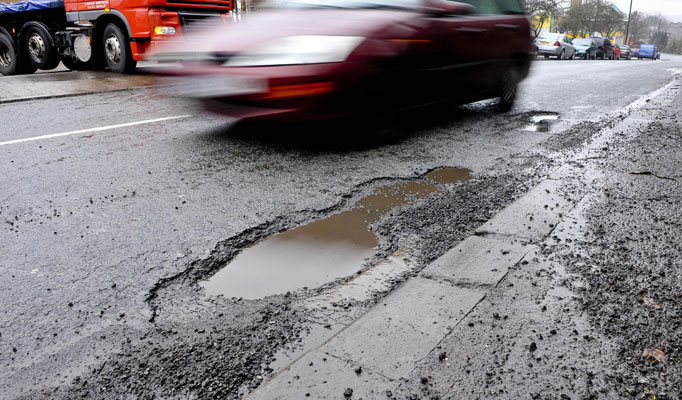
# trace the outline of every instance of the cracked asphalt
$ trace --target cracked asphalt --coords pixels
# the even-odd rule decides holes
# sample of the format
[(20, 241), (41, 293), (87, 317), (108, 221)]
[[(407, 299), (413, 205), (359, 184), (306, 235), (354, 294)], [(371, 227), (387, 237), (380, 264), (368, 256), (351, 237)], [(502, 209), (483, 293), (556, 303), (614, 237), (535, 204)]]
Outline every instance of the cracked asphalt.
[[(392, 396), (400, 398), (680, 398), (680, 240), (679, 213), (680, 151), (679, 82), (648, 102), (642, 97), (668, 84), (682, 70), (682, 57), (667, 56), (660, 62), (537, 62), (523, 88), (518, 107), (509, 115), (496, 115), (486, 103), (457, 108), (412, 124), (404, 136), (387, 142), (367, 142), (347, 132), (319, 128), (305, 134), (288, 131), (253, 132), (233, 129), (233, 121), (203, 113), (193, 104), (165, 97), (153, 88), (1, 104), (0, 142), (175, 116), (183, 118), (0, 146), (0, 242), (2, 246), (0, 292), (0, 379), (3, 398), (240, 398), (277, 373), (287, 361), (339, 329), (334, 321), (356, 319), (385, 295), (458, 243), (561, 165), (573, 160), (590, 172), (570, 175), (590, 188), (570, 216), (575, 223), (569, 237), (553, 235), (542, 242), (533, 262), (518, 266), (413, 372)], [(415, 180), (442, 166), (471, 169), (471, 181), (441, 185), (442, 191), (386, 214), (371, 226), (379, 241), (376, 255), (360, 268), (368, 266), (401, 249), (406, 249), (411, 271), (395, 277), (386, 288), (367, 300), (331, 305), (324, 320), (305, 303), (346, 280), (255, 300), (204, 296), (198, 282), (209, 277), (247, 247), (274, 234), (349, 209), (359, 199), (387, 184)], [(641, 121), (579, 159), (575, 158), (595, 136), (633, 114)], [(532, 116), (556, 112), (561, 118), (547, 131), (526, 131)], [(614, 85), (604, 88), (606, 74)], [(642, 106), (625, 109), (639, 99)]]

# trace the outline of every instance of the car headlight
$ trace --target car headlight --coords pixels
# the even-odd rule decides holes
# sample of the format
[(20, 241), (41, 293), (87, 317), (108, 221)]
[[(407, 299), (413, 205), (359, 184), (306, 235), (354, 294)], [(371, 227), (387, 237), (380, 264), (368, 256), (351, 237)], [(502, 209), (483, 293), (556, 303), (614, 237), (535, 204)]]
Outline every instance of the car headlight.
[(235, 55), (222, 65), (231, 67), (238, 66), (261, 66), (330, 63), (344, 61), (364, 39), (364, 37), (354, 36), (299, 35), (286, 37), (269, 42), (253, 50)]

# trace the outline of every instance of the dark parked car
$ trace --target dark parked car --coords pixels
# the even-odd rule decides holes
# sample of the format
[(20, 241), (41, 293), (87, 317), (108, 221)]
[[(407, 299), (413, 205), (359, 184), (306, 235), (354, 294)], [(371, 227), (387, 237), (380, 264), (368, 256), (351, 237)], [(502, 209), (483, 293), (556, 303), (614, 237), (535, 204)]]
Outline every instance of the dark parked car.
[(623, 59), (629, 60), (632, 58), (633, 54), (633, 50), (627, 45), (620, 45), (616, 46), (621, 50), (621, 56), (619, 56)]
[(596, 59), (598, 50), (597, 49), (597, 43), (591, 38), (575, 38), (572, 43), (576, 50), (576, 57), (582, 58), (586, 60), (591, 59)]
[(162, 61), (180, 60), (185, 68), (166, 71), (180, 76), (179, 95), (201, 99), (209, 110), (243, 119), (272, 119), (282, 121), (330, 118), (353, 115), (357, 116), (394, 115), (400, 110), (441, 102), (460, 104), (498, 97), (501, 110), (510, 110), (515, 99), (518, 84), (529, 72), (532, 48), (528, 37), (529, 23), (519, 0), (474, 0), (459, 2), (436, 0), (295, 0), (287, 2), (289, 8), (255, 12), (242, 22), (211, 31), (204, 40), (188, 42), (161, 52), (155, 59)]
[(608, 38), (598, 37), (591, 37), (596, 42), (597, 46), (597, 57), (603, 59), (607, 59), (614, 60), (614, 47), (612, 43)]

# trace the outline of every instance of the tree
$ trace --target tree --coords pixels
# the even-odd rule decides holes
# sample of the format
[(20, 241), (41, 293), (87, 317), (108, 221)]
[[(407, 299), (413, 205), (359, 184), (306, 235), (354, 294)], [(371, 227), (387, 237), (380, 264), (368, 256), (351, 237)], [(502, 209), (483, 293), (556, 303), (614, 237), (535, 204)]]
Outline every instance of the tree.
[(596, 6), (598, 25), (597, 31), (604, 37), (609, 38), (615, 36), (616, 33), (624, 30), (624, 15), (612, 7), (611, 4), (599, 1)]
[(557, 14), (560, 6), (561, 0), (524, 0), (525, 10), (530, 17), (531, 25), (531, 29), (535, 37), (539, 36), (544, 25), (549, 21)]

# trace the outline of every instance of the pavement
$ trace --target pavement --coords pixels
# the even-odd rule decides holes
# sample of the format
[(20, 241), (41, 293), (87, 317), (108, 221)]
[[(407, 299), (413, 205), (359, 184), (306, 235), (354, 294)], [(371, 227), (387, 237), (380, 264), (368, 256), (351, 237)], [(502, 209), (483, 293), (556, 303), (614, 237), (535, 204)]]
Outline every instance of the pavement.
[[(679, 398), (678, 299), (675, 294), (679, 230), (675, 224), (679, 162), (678, 80), (682, 59), (670, 57), (661, 62), (539, 62), (524, 85), (518, 106), (510, 115), (495, 115), (485, 103), (462, 107), (410, 127), (406, 136), (382, 144), (337, 134), (338, 141), (288, 132), (243, 132), (233, 129), (233, 121), (205, 113), (194, 104), (166, 97), (138, 75), (82, 93), (69, 80), (87, 80), (87, 73), (60, 72), (22, 82), (30, 94), (0, 105), (4, 118), (0, 141), (3, 192), (0, 196), (2, 256), (0, 291), (7, 312), (0, 316), (0, 357), (3, 398), (244, 398), (293, 398), (310, 394), (312, 398), (435, 398), (622, 398), (635, 397)], [(358, 267), (356, 274), (254, 300), (206, 295), (200, 284), (248, 249), (278, 234), (348, 211), (390, 187), (411, 187), (448, 168), (471, 170), (471, 180), (437, 183), (431, 194), (393, 207), (368, 227), (378, 244), (375, 254)], [(633, 87), (603, 90), (603, 76), (635, 82)], [(534, 117), (559, 116), (558, 122), (539, 130)], [(39, 99), (32, 97), (49, 84), (57, 94)], [(582, 81), (583, 87), (565, 82), (572, 73)], [(647, 229), (632, 230), (640, 218), (647, 218)]]
[[(458, 245), (427, 266), (358, 319), (318, 347), (306, 353), (250, 395), (247, 399), (336, 398), (541, 398), (622, 398), (633, 395), (655, 398), (678, 398), (682, 396), (679, 364), (659, 366), (667, 358), (678, 357), (678, 333), (670, 329), (655, 343), (666, 350), (650, 348), (652, 335), (630, 337), (611, 331), (610, 335), (591, 329), (583, 311), (576, 310), (565, 299), (576, 298), (589, 287), (576, 284), (590, 279), (576, 272), (576, 257), (583, 266), (598, 255), (593, 251), (581, 254), (571, 245), (572, 258), (555, 261), (553, 257), (558, 243), (586, 242), (586, 214), (597, 207), (605, 207), (602, 191), (608, 191), (610, 172), (603, 164), (615, 161), (620, 154), (637, 154), (633, 149), (623, 150), (633, 140), (649, 148), (654, 144), (638, 135), (637, 129), (648, 129), (664, 119), (670, 126), (666, 140), (656, 139), (661, 146), (680, 147), (680, 126), (676, 117), (682, 103), (682, 81), (675, 80), (645, 103), (633, 104), (629, 111), (634, 114), (621, 119), (618, 124), (594, 137), (593, 141), (527, 193), (496, 215)], [(519, 303), (507, 288), (528, 283), (518, 278), (529, 273), (554, 275), (549, 281), (554, 286), (520, 291), (526, 297), (535, 297), (538, 301), (510, 316), (502, 304)], [(528, 323), (535, 328), (518, 332), (502, 329), (505, 344), (472, 345), (461, 338), (474, 335), (488, 336), (498, 326)], [(614, 364), (618, 362), (618, 345), (629, 340), (629, 363), (647, 371), (635, 376), (624, 367), (611, 377), (599, 366), (604, 362)], [(651, 172), (629, 173), (667, 180), (665, 186), (678, 186), (680, 157), (669, 152), (665, 170), (657, 169), (664, 177)], [(666, 267), (680, 268), (679, 257), (680, 230), (667, 228), (671, 236), (657, 247), (666, 248)], [(660, 300), (640, 296), (641, 292), (626, 292), (624, 296), (645, 303), (652, 309), (663, 310)], [(673, 292), (651, 294), (666, 298), (668, 305), (676, 308), (680, 305)], [(541, 389), (523, 384), (528, 379), (540, 379), (547, 385)], [(648, 187), (647, 194), (636, 192), (638, 197), (660, 196), (664, 191)], [(650, 283), (658, 280), (655, 275), (636, 273), (636, 279)], [(618, 185), (640, 186), (642, 179), (630, 177)], [(609, 296), (592, 293), (600, 298), (599, 308), (611, 306)], [(600, 345), (570, 343), (571, 336), (577, 336)], [(465, 378), (455, 371), (458, 363), (475, 377)], [(589, 317), (598, 318), (598, 309), (587, 309)], [(566, 283), (568, 272), (576, 274), (570, 284)], [(479, 376), (471, 369), (485, 370), (486, 377)], [(488, 363), (489, 353), (496, 353), (495, 362)], [(603, 239), (603, 246), (615, 246), (613, 242)], [(597, 346), (598, 354), (585, 354)], [(610, 148), (618, 137), (617, 150)], [(633, 278), (620, 276), (616, 281)]]

